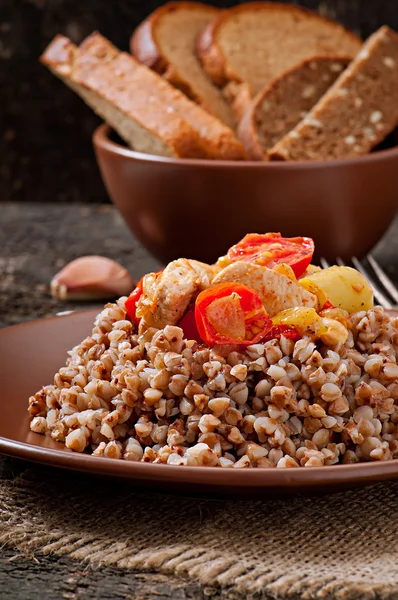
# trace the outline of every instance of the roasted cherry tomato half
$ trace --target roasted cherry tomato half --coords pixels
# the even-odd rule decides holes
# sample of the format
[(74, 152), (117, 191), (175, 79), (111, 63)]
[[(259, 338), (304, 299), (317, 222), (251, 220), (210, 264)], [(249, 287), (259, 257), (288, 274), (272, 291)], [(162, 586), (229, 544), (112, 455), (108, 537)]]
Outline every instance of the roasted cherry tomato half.
[(216, 285), (201, 292), (196, 300), (195, 309), (195, 318), (198, 331), (200, 336), (205, 343), (211, 346), (217, 344), (233, 344), (248, 345), (256, 343), (265, 337), (272, 327), (272, 321), (265, 309), (260, 298), (255, 291), (244, 285), (229, 283)]
[(143, 278), (141, 278), (137, 284), (136, 287), (125, 302), (125, 309), (129, 317), (133, 323), (138, 324), (140, 320), (136, 314), (137, 303), (143, 292)]
[(226, 257), (221, 258), (221, 263), (225, 262), (227, 263), (239, 261), (245, 261), (272, 268), (275, 264), (282, 263), (289, 265), (294, 272), (297, 279), (304, 273), (311, 261), (314, 251), (314, 243), (312, 239), (307, 237), (283, 238), (280, 233), (268, 233), (266, 234), (248, 234), (237, 244), (230, 248)]
[(193, 309), (189, 309), (180, 321), (179, 320), (178, 326), (183, 330), (184, 334), (184, 339), (189, 340), (195, 340), (201, 344), (202, 340), (199, 334), (195, 319), (195, 313)]
[(294, 341), (298, 341), (302, 337), (296, 328), (291, 326), (285, 325), (274, 325), (263, 341), (269, 341), (275, 339), (279, 340), (282, 335), (285, 337)]

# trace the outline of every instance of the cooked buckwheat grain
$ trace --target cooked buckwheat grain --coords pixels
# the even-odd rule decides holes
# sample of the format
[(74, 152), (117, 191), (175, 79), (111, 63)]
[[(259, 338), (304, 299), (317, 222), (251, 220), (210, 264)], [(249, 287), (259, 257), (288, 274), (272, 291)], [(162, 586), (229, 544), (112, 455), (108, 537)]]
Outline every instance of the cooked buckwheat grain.
[(349, 334), (345, 344), (332, 335), (322, 343), (303, 338), (295, 343), (285, 337), (239, 349), (223, 346), (209, 348), (191, 340), (184, 340), (182, 329), (168, 325), (162, 330), (151, 328), (139, 333), (127, 318), (123, 298), (114, 304), (108, 304), (98, 316), (91, 335), (70, 351), (66, 365), (54, 376), (54, 384), (45, 386), (28, 400), (32, 431), (50, 436), (73, 450), (116, 459), (182, 465), (219, 466), (223, 468), (287, 468), (320, 466), (374, 460), (387, 460), (398, 457), (398, 319), (392, 319), (379, 307), (352, 315), (341, 315), (348, 322)]

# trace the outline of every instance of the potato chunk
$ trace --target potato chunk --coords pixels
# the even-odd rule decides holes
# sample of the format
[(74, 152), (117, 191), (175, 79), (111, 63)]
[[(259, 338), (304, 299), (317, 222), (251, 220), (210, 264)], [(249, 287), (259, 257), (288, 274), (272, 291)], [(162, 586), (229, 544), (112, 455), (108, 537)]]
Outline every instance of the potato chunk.
[(345, 266), (333, 266), (328, 268), (314, 273), (299, 281), (306, 289), (310, 289), (308, 282), (313, 282), (323, 291), (330, 302), (335, 306), (343, 309), (350, 313), (371, 309), (373, 306), (373, 293), (370, 285), (366, 278), (359, 272), (355, 269)]

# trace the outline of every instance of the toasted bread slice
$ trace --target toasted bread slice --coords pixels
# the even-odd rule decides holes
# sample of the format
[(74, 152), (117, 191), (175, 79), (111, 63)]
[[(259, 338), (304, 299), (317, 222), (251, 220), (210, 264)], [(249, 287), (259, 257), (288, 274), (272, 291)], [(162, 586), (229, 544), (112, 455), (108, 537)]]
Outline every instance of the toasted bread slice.
[(269, 154), (271, 160), (328, 160), (338, 158), (352, 157), (366, 154), (380, 143), (398, 124), (398, 34), (387, 27), (383, 27), (370, 37), (356, 57), (328, 91), (299, 124), (276, 144)]
[(218, 9), (198, 2), (169, 2), (156, 10), (136, 29), (132, 36), (130, 44), (131, 52), (140, 62), (153, 69), (190, 98), (230, 127), (234, 127), (235, 123), (231, 109), (221, 92), (211, 81), (204, 72), (195, 52), (196, 39), (201, 32), (219, 13)]
[[(117, 79), (106, 63), (95, 57), (87, 54), (82, 57), (77, 47), (66, 37), (58, 35), (50, 44), (41, 57), (41, 62), (80, 96), (88, 105), (117, 131), (124, 141), (137, 151), (162, 156), (185, 158), (200, 158), (208, 156), (198, 133), (178, 115), (167, 115), (164, 110), (159, 112), (159, 106), (153, 106), (149, 113), (143, 112), (141, 103), (123, 87), (119, 89)], [(89, 77), (83, 77), (88, 71)], [(144, 105), (148, 102), (144, 98)]]
[(250, 158), (254, 160), (265, 160), (267, 153), (279, 140), (296, 126), (326, 92), (350, 62), (350, 58), (328, 57), (324, 56), (307, 59), (275, 80), (261, 92), (255, 98), (244, 115), (238, 127), (238, 135), (243, 143)]
[[(123, 54), (123, 77), (131, 92), (134, 90), (136, 94), (146, 96), (147, 101), (152, 102), (159, 101), (164, 105), (163, 109), (169, 114), (178, 115), (193, 127), (198, 133), (209, 158), (227, 160), (241, 160), (247, 157), (242, 144), (236, 137), (233, 131), (216, 118), (209, 114), (195, 103), (191, 101), (180, 91), (176, 89), (156, 73), (138, 62), (133, 57), (118, 52), (110, 42), (98, 33), (93, 33), (80, 47), (82, 58), (86, 54), (94, 56), (102, 56), (102, 61), (108, 60), (108, 68), (113, 67), (117, 74), (121, 67), (119, 57)], [(89, 69), (86, 69), (86, 76), (90, 76)], [(118, 55), (113, 54), (115, 49)]]
[[(85, 40), (77, 52), (71, 75), (72, 82), (87, 90), (94, 91), (99, 97), (124, 113), (127, 117), (160, 135), (161, 142), (164, 135), (173, 146), (178, 141), (178, 146), (171, 156), (190, 157), (200, 157), (236, 160), (242, 159), (246, 156), (242, 145), (231, 130), (194, 103), (155, 73), (139, 63), (129, 54), (119, 52), (108, 40), (96, 32)], [(107, 115), (100, 114), (113, 126), (126, 141), (138, 149), (137, 145), (131, 137), (131, 123), (122, 123), (128, 133), (128, 140), (124, 131), (120, 132), (119, 119), (115, 125), (111, 122), (107, 111)], [(180, 137), (168, 139), (175, 129), (181, 132), (191, 133), (193, 147), (183, 144), (179, 152)], [(139, 143), (140, 151), (155, 153), (145, 148), (148, 144), (140, 138)], [(162, 155), (170, 156), (162, 148)], [(180, 140), (185, 141), (184, 135)]]
[(204, 68), (216, 85), (223, 87), (231, 81), (247, 83), (253, 97), (273, 80), (302, 60), (313, 56), (330, 55), (354, 57), (360, 48), (361, 42), (358, 37), (341, 26), (301, 7), (274, 2), (249, 2), (222, 12), (202, 33), (198, 40), (197, 52)]

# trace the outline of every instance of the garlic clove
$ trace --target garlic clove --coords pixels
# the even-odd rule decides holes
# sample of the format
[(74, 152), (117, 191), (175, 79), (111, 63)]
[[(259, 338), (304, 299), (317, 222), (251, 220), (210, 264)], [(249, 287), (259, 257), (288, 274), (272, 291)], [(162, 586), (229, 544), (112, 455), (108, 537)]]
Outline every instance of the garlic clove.
[(51, 282), (51, 294), (54, 299), (61, 300), (104, 300), (131, 294), (135, 284), (133, 279), (127, 270), (121, 265), (107, 257), (91, 255), (81, 257), (70, 262), (60, 271), (54, 276)]

